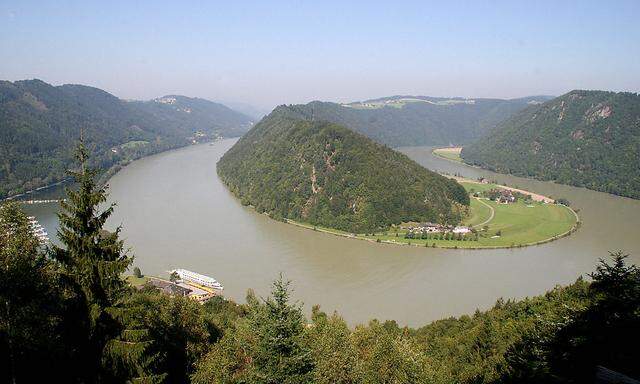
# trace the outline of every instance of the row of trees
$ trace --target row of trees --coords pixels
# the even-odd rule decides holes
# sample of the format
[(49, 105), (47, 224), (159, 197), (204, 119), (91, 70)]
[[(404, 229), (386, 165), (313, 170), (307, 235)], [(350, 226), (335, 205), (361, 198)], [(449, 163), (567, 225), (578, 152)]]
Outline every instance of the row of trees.
[(405, 239), (418, 239), (437, 240), (460, 241), (477, 241), (479, 237), (478, 233), (474, 231), (475, 232), (463, 233), (444, 232), (430, 233), (427, 232), (423, 233), (417, 233), (409, 232), (405, 233)]
[(394, 321), (380, 322), (376, 320), (351, 328), (338, 314), (328, 315), (315, 306), (310, 320), (306, 320), (300, 303), (291, 302), (289, 283), (282, 276), (274, 282), (270, 297), (260, 298), (249, 292), (246, 304), (239, 305), (218, 297), (202, 306), (187, 298), (166, 296), (148, 287), (137, 292), (126, 284), (122, 275), (133, 262), (119, 238), (119, 229), (109, 233), (102, 229), (114, 206), (98, 209), (106, 200), (106, 190), (95, 183), (95, 172), (85, 168), (86, 152), (81, 146), (78, 156), (82, 167), (74, 174), (80, 189), (71, 191), (60, 215), (60, 247), (43, 248), (31, 232), (27, 219), (14, 202), (0, 208), (0, 263), (3, 277), (0, 281), (0, 383), (60, 382), (73, 383), (311, 383), (566, 383), (591, 381), (597, 364), (639, 378), (640, 306), (640, 270), (625, 263), (625, 255), (619, 252), (612, 255), (613, 263), (602, 261), (588, 282), (580, 279), (568, 287), (558, 287), (544, 295), (519, 301), (498, 301), (492, 309), (466, 316), (441, 320), (417, 329), (398, 326)]

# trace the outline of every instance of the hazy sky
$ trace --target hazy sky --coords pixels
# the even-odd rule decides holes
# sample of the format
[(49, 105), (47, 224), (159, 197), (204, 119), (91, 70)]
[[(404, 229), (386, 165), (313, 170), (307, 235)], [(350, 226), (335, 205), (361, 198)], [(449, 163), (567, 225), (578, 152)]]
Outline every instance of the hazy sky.
[(204, 97), (212, 100), (245, 102), (265, 108), (284, 103), (299, 103), (316, 99), (340, 101), (358, 100), (395, 94), (508, 98), (537, 94), (558, 95), (575, 88), (640, 91), (640, 1), (486, 1), (461, 2), (447, 1), (310, 1), (306, 2), (180, 1), (18, 1), (0, 0), (0, 79), (39, 78), (54, 84), (75, 83), (97, 86), (123, 98), (146, 99), (173, 93)]

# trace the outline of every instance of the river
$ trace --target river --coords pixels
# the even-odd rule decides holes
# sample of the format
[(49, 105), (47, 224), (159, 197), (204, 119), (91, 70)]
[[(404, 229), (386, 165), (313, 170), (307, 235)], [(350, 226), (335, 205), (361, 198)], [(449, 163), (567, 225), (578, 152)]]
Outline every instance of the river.
[[(122, 235), (144, 274), (165, 274), (170, 268), (181, 267), (216, 277), (225, 287), (225, 296), (243, 302), (247, 289), (252, 288), (260, 295), (268, 294), (271, 282), (282, 272), (294, 288), (294, 298), (304, 303), (307, 314), (313, 304), (318, 304), (327, 312), (337, 311), (352, 325), (366, 322), (372, 318), (396, 320), (400, 325), (420, 326), (437, 319), (469, 313), (492, 306), (498, 298), (518, 298), (541, 294), (558, 284), (569, 284), (579, 276), (593, 271), (598, 259), (607, 256), (609, 250), (621, 250), (631, 254), (630, 260), (640, 265), (640, 201), (572, 187), (502, 175), (437, 158), (425, 147), (401, 148), (403, 152), (427, 168), (474, 178), (482, 176), (545, 195), (567, 198), (579, 212), (583, 225), (577, 232), (566, 238), (539, 246), (516, 249), (490, 250), (450, 250), (377, 244), (329, 235), (278, 222), (241, 205), (222, 184), (216, 175), (215, 162), (236, 140), (228, 139), (211, 144), (197, 145), (155, 155), (134, 162), (110, 179), (110, 200), (118, 204), (108, 225), (110, 229), (122, 224)], [(24, 206), (28, 212), (35, 215), (50, 233), (54, 234), (57, 227), (56, 204)]]

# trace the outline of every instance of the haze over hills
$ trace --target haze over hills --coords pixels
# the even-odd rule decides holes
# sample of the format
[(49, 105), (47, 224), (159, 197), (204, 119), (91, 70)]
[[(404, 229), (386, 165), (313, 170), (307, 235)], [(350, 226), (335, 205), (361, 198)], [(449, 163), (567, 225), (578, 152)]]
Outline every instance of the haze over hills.
[(488, 135), (477, 142), (463, 148), (462, 157), (467, 162), (500, 172), (558, 182), (640, 199), (640, 95), (634, 93), (575, 90), (538, 106), (532, 106), (510, 118)]
[(169, 95), (147, 101), (136, 101), (132, 102), (136, 107), (153, 115), (162, 123), (179, 131), (191, 132), (195, 129), (209, 133), (227, 137), (237, 137), (245, 133), (253, 122), (253, 118), (231, 109), (227, 106), (204, 99), (175, 95)]
[(326, 120), (342, 125), (365, 135), (380, 143), (394, 147), (418, 145), (457, 145), (469, 143), (481, 137), (500, 122), (531, 105), (549, 100), (550, 96), (535, 96), (510, 100), (492, 99), (441, 98), (421, 96), (394, 96), (345, 104), (315, 101), (298, 107), (301, 113), (313, 120)]
[(85, 141), (92, 147), (94, 164), (104, 169), (144, 155), (185, 145), (191, 142), (219, 136), (238, 136), (250, 129), (252, 118), (216, 103), (201, 99), (194, 99), (181, 96), (171, 96), (143, 102), (124, 101), (98, 88), (80, 85), (53, 86), (40, 80), (26, 80), (17, 82), (0, 81), (0, 196), (9, 195), (63, 180), (66, 176), (65, 171), (72, 165), (73, 151), (82, 129)]
[(456, 182), (425, 169), (406, 156), (335, 123), (309, 119), (307, 106), (280, 106), (242, 137), (220, 160), (217, 169), (221, 178), (243, 203), (252, 205), (260, 212), (266, 212), (275, 218), (286, 218), (353, 232), (372, 231), (405, 221), (430, 221), (455, 224), (460, 221), (461, 213), (469, 203), (469, 198), (463, 187)]

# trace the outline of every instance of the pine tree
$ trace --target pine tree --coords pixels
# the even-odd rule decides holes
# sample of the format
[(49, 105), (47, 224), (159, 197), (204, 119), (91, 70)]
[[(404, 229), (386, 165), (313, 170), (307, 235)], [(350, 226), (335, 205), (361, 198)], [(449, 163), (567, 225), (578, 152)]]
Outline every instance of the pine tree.
[(134, 259), (125, 252), (123, 241), (119, 239), (120, 226), (113, 233), (103, 230), (106, 220), (113, 214), (114, 203), (101, 212), (99, 206), (107, 201), (106, 186), (99, 186), (96, 181), (97, 171), (87, 168), (87, 151), (81, 139), (76, 155), (81, 167), (80, 171), (70, 172), (78, 185), (77, 191), (67, 188), (67, 201), (61, 203), (63, 211), (58, 214), (60, 225), (58, 236), (63, 247), (53, 246), (51, 256), (60, 266), (62, 276), (79, 298), (79, 309), (83, 312), (78, 318), (78, 358), (82, 360), (77, 366), (84, 382), (101, 382), (127, 380), (138, 377), (146, 378), (146, 369), (151, 363), (145, 352), (147, 333), (145, 329), (127, 329), (127, 309), (123, 304), (130, 290), (122, 276)]
[(281, 275), (273, 284), (271, 297), (265, 300), (263, 305), (252, 304), (252, 312), (250, 316), (250, 326), (255, 332), (257, 339), (253, 358), (255, 381), (262, 383), (306, 383), (311, 381), (311, 373), (313, 369), (313, 363), (311, 353), (303, 341), (304, 323), (304, 317), (300, 306), (289, 304), (289, 281), (284, 281)]

